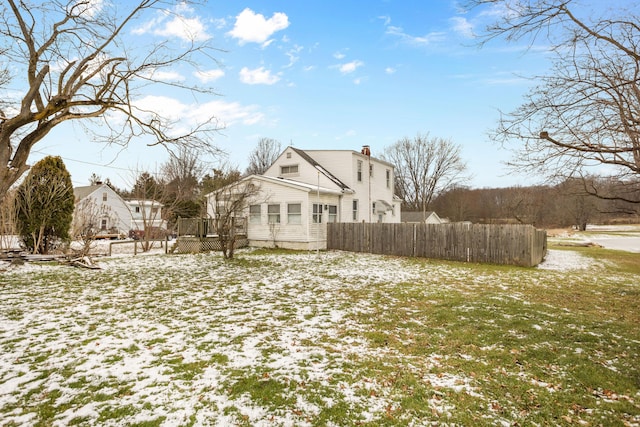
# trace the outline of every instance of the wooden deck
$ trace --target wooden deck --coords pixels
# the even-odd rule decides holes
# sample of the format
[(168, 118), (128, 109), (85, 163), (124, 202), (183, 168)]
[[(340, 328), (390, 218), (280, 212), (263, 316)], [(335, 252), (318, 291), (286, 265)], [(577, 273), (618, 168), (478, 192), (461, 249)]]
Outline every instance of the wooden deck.
[[(180, 218), (178, 222), (176, 243), (173, 251), (180, 253), (196, 253), (214, 251), (221, 251), (221, 246), (219, 237), (215, 232), (215, 219), (209, 218)], [(235, 249), (248, 246), (246, 223), (245, 218), (237, 218), (234, 227), (232, 231), (235, 237)]]

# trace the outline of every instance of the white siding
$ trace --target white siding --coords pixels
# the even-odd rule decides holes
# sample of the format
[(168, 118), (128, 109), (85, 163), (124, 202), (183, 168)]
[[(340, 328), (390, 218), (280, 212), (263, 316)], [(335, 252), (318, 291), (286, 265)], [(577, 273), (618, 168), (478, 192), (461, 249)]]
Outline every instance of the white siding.
[(345, 184), (352, 188), (352, 186), (355, 181), (355, 170), (352, 161), (353, 156), (359, 154), (351, 150), (305, 150), (305, 152), (317, 162), (324, 167)]
[[(280, 177), (296, 181), (330, 188), (337, 187), (335, 183), (319, 171), (305, 159), (300, 156), (295, 150), (288, 147), (280, 156), (265, 172), (263, 175), (276, 178)], [(281, 166), (291, 166), (298, 165), (298, 174), (281, 174)], [(287, 158), (287, 153), (291, 153), (291, 158)]]
[[(393, 206), (393, 210), (388, 211), (382, 215), (382, 222), (389, 223), (400, 223), (399, 203), (394, 201), (393, 192), (394, 168), (391, 164), (360, 153), (355, 151), (339, 150), (305, 150), (306, 153), (344, 183), (354, 190), (355, 194), (348, 197), (352, 200), (357, 199), (359, 203), (359, 221), (378, 222), (379, 218), (377, 214), (369, 214), (372, 210), (372, 203), (381, 200), (385, 201), (388, 205)], [(349, 209), (349, 216), (343, 216), (342, 222), (352, 222), (352, 205), (343, 200), (343, 212)], [(358, 161), (362, 162), (362, 181), (357, 180)], [(390, 171), (390, 182), (387, 188), (386, 170)], [(370, 164), (373, 168), (374, 175), (370, 178), (369, 169)]]
[[(131, 218), (131, 214), (126, 204), (120, 196), (115, 191), (105, 184), (91, 193), (86, 197), (75, 204), (77, 209), (83, 201), (89, 201), (95, 204), (96, 207), (106, 209), (108, 213), (107, 229), (113, 228), (117, 228), (119, 233), (127, 234), (130, 228)], [(107, 195), (107, 201), (103, 200), (105, 192)], [(100, 226), (100, 222), (96, 225)]]

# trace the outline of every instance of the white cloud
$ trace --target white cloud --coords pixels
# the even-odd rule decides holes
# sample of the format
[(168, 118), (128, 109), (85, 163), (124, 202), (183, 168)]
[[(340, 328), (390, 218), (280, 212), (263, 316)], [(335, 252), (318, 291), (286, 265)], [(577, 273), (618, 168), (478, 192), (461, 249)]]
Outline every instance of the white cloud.
[(333, 57), (339, 60), (344, 59), (346, 55), (344, 53), (340, 52), (337, 52), (333, 54)]
[(164, 10), (155, 18), (134, 29), (132, 33), (141, 35), (148, 33), (165, 37), (177, 37), (183, 40), (190, 41), (201, 41), (210, 38), (206, 31), (206, 27), (198, 16), (188, 16), (194, 13), (193, 9), (183, 4), (175, 7), (173, 11)]
[(222, 122), (227, 127), (238, 124), (247, 125), (254, 125), (265, 121), (265, 117), (264, 113), (260, 112), (258, 105), (250, 105), (246, 106), (236, 102), (228, 102), (216, 100), (198, 106), (194, 112), (196, 116), (205, 119), (212, 115)]
[(378, 17), (378, 18), (384, 21), (384, 26), (386, 26), (390, 25), (391, 21), (391, 18), (389, 16), (385, 15), (381, 16)]
[(414, 45), (425, 46), (432, 45), (433, 43), (443, 41), (445, 38), (445, 32), (431, 32), (423, 36), (415, 36), (405, 33), (401, 27), (391, 26), (386, 27), (386, 34), (388, 34), (400, 38), (403, 42)]
[(385, 69), (385, 73), (388, 74), (394, 74), (397, 70), (395, 68), (391, 67), (386, 67)]
[(150, 95), (134, 101), (134, 107), (142, 112), (141, 116), (149, 115), (150, 117), (156, 114), (172, 121), (176, 121), (183, 117), (189, 117), (187, 113), (189, 106), (174, 98), (164, 96)]
[(290, 49), (285, 53), (289, 58), (289, 62), (286, 66), (287, 68), (293, 66), (299, 59), (299, 54), (303, 49), (303, 47), (298, 45), (294, 45), (294, 47)]
[(175, 36), (185, 40), (205, 40), (210, 37), (206, 34), (206, 30), (199, 18), (188, 18), (177, 16), (165, 24), (164, 28), (157, 29), (154, 33), (158, 35), (169, 36)]
[(177, 72), (173, 71), (152, 70), (148, 70), (143, 77), (156, 81), (174, 82), (183, 81), (185, 80), (185, 77), (181, 74)]
[(265, 117), (256, 105), (245, 106), (235, 102), (227, 102), (218, 100), (205, 103), (186, 104), (174, 98), (163, 96), (148, 96), (135, 101), (135, 107), (140, 110), (151, 116), (152, 111), (169, 120), (174, 122), (174, 134), (179, 132), (214, 118), (224, 127), (236, 124), (253, 125), (264, 121)]
[(337, 67), (341, 73), (346, 74), (352, 73), (352, 72), (356, 71), (356, 69), (364, 65), (364, 62), (363, 62), (359, 60), (355, 60), (350, 62), (338, 65)]
[(257, 14), (247, 7), (237, 17), (234, 27), (228, 34), (233, 37), (238, 39), (241, 45), (246, 43), (253, 42), (261, 44), (263, 47), (268, 45), (273, 41), (268, 39), (276, 32), (284, 29), (289, 26), (289, 21), (287, 15), (280, 12), (274, 13), (272, 17), (267, 19), (261, 14)]
[(73, 11), (82, 15), (86, 18), (91, 18), (95, 16), (101, 12), (104, 4), (103, 0), (77, 0), (73, 2)]
[(466, 18), (460, 17), (451, 17), (452, 26), (453, 30), (457, 33), (461, 35), (466, 38), (474, 38), (474, 28), (473, 24), (469, 22)]
[(194, 75), (203, 83), (207, 83), (211, 81), (214, 81), (224, 76), (224, 71), (219, 69), (211, 69), (213, 70), (199, 71), (194, 72)]
[(240, 72), (240, 79), (243, 83), (250, 84), (265, 84), (269, 85), (274, 84), (280, 80), (279, 76), (271, 74), (271, 70), (267, 70), (263, 67), (251, 70), (246, 67), (243, 67)]

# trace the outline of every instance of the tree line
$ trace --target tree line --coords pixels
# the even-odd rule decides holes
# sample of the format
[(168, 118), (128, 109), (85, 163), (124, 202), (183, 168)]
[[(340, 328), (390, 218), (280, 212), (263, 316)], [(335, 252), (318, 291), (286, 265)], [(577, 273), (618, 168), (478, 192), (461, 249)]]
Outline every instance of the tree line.
[(433, 201), (431, 208), (440, 216), (454, 222), (461, 221), (469, 221), (475, 223), (517, 223), (530, 224), (542, 228), (563, 228), (572, 227), (579, 230), (585, 230), (588, 224), (639, 223), (640, 219), (640, 208), (638, 204), (613, 198), (608, 199), (592, 195), (593, 188), (605, 189), (609, 187), (616, 187), (621, 184), (600, 178), (593, 178), (585, 182), (581, 179), (568, 179), (558, 184), (551, 185), (520, 186), (501, 188), (488, 188), (476, 189), (463, 186), (456, 186), (444, 192)]

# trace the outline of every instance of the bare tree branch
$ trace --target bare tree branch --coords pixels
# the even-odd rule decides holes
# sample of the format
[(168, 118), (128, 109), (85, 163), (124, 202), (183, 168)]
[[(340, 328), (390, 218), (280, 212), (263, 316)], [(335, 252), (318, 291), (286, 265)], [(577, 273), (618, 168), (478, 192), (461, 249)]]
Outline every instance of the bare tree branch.
[[(552, 67), (549, 73), (534, 78), (539, 83), (529, 91), (520, 107), (511, 112), (502, 114), (492, 137), (506, 145), (516, 144), (514, 159), (510, 164), (514, 170), (523, 173), (541, 173), (552, 179), (560, 181), (593, 173), (606, 176), (634, 187), (640, 182), (640, 29), (637, 9), (621, 9), (602, 8), (598, 16), (587, 7), (581, 7), (573, 0), (523, 0), (516, 2), (501, 0), (469, 0), (470, 7), (500, 6), (503, 12), (497, 20), (487, 27), (481, 39), (482, 44), (499, 37), (514, 41), (528, 36), (532, 44), (538, 39), (550, 44), (552, 52)], [(591, 194), (602, 195), (601, 191), (595, 191)], [(621, 200), (630, 201), (627, 197), (621, 196)]]
[(396, 169), (396, 192), (404, 201), (406, 207), (426, 212), (432, 200), (441, 192), (465, 180), (466, 165), (460, 155), (460, 147), (456, 145), (450, 140), (418, 134), (413, 140), (405, 137), (385, 149), (383, 159), (395, 165)]
[[(138, 100), (150, 84), (166, 84), (183, 90), (214, 95), (213, 89), (177, 82), (163, 82), (154, 75), (159, 71), (181, 64), (196, 67), (203, 56), (211, 59), (209, 41), (192, 40), (184, 46), (166, 41), (145, 46), (127, 46), (122, 39), (126, 28), (131, 28), (133, 20), (158, 11), (169, 12), (174, 2), (159, 0), (139, 0), (136, 4), (127, 3), (116, 7), (105, 2), (96, 8), (91, 2), (74, 0), (41, 2), (7, 0), (0, 8), (0, 45), (9, 46), (0, 51), (3, 57), (12, 63), (11, 75), (5, 70), (0, 71), (0, 92), (4, 92), (0, 112), (0, 195), (4, 195), (28, 168), (27, 161), (32, 148), (60, 124), (72, 120), (77, 121), (94, 134), (94, 140), (126, 146), (133, 138), (144, 138), (151, 145), (180, 145), (215, 151), (210, 139), (220, 126), (213, 117), (195, 124), (189, 129), (179, 131), (176, 121), (140, 106)], [(24, 92), (19, 98), (7, 96), (9, 80), (18, 85), (23, 82)]]

